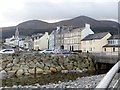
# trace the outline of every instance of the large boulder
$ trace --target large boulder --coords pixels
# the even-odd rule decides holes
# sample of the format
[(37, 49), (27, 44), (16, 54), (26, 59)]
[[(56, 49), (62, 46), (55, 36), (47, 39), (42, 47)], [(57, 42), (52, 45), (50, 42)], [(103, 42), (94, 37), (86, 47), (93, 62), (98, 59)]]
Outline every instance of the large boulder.
[(14, 66), (14, 64), (12, 63), (10, 63), (5, 67), (9, 68)]
[(43, 74), (48, 74), (52, 72), (49, 70), (44, 70)]
[(53, 73), (56, 73), (57, 72), (56, 68), (52, 67), (50, 67), (50, 71)]
[(28, 70), (30, 74), (35, 74), (35, 69), (33, 68)]
[(19, 64), (15, 64), (12, 68), (12, 70), (16, 70), (20, 69), (20, 65)]
[(36, 68), (36, 73), (39, 74), (43, 74), (44, 70), (40, 68)]
[(6, 60), (12, 61), (14, 59), (12, 58), (14, 57), (10, 56), (5, 57), (8, 59)]
[(17, 70), (13, 70), (11, 71), (7, 71), (8, 75), (8, 78), (14, 76)]
[(24, 74), (24, 70), (23, 69), (19, 69), (16, 74), (16, 76), (22, 76)]
[(70, 71), (66, 70), (61, 70), (61, 73), (68, 73)]
[(16, 64), (20, 61), (19, 60), (18, 58), (14, 58), (13, 60), (13, 64)]
[(58, 70), (56, 71), (61, 71), (63, 69), (59, 66), (54, 67)]
[(3, 69), (1, 65), (0, 67), (0, 71)]
[(41, 67), (41, 64), (38, 62), (36, 62), (35, 66), (36, 64), (36, 67)]
[(28, 65), (23, 64), (25, 65), (20, 65), (20, 69), (27, 70), (29, 69)]
[(36, 67), (36, 64), (32, 61), (31, 60), (28, 64), (30, 68), (32, 68)]
[(5, 70), (1, 70), (3, 71), (0, 71), (0, 79), (6, 79), (7, 77), (7, 72)]

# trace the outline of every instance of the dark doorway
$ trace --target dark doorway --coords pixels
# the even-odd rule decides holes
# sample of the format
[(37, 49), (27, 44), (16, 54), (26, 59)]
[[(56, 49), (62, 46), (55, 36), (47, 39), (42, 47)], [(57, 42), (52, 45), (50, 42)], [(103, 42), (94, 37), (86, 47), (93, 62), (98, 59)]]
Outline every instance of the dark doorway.
[(72, 51), (74, 51), (74, 47), (72, 45)]
[(70, 45), (70, 52), (72, 50)]
[(61, 45), (60, 49), (64, 49), (64, 47), (65, 46)]

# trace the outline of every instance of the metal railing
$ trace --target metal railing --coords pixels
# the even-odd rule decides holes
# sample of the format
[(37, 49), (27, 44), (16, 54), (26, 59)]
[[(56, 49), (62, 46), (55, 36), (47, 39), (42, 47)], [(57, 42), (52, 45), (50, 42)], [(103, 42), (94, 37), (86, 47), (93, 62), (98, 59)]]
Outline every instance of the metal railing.
[[(105, 90), (108, 88), (109, 88), (109, 86), (115, 75), (116, 75), (120, 68), (120, 61), (118, 61), (109, 71), (101, 81), (96, 87), (97, 88), (102, 88), (102, 90), (104, 89)], [(117, 85), (117, 84), (116, 83), (116, 85)], [(115, 87), (115, 86), (114, 85), (114, 87)]]

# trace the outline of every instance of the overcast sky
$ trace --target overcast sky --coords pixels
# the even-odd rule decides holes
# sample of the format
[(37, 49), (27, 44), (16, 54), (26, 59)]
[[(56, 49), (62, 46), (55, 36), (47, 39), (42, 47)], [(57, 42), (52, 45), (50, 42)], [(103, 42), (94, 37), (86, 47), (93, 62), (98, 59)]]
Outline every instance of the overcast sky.
[(120, 0), (0, 0), (0, 27), (9, 26), (11, 26), (16, 25), (24, 21), (36, 19), (39, 20), (41, 20), (49, 22), (53, 22), (66, 19), (70, 19), (75, 17), (80, 16), (82, 15), (91, 17), (95, 19), (104, 19), (117, 20), (118, 14), (118, 1)]

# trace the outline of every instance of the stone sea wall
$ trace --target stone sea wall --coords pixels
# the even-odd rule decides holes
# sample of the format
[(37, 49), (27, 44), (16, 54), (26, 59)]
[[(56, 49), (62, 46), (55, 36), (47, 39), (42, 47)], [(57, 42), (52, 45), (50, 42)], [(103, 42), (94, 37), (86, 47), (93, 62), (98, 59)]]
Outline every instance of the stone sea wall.
[(4, 79), (9, 78), (16, 76), (17, 77), (25, 75), (27, 75), (25, 76), (29, 75), (46, 74), (59, 72), (63, 73), (74, 72), (83, 72), (89, 70), (94, 69), (92, 60), (91, 59), (88, 55), (78, 54), (62, 55), (58, 55), (50, 54), (52, 55), (38, 54), (15, 54), (13, 55), (1, 55), (0, 66), (1, 64), (0, 71), (0, 79)]

